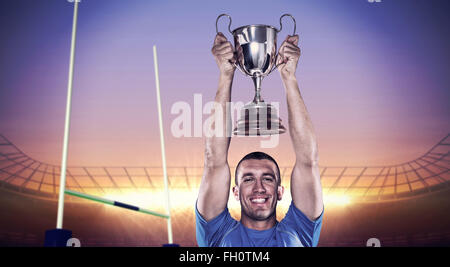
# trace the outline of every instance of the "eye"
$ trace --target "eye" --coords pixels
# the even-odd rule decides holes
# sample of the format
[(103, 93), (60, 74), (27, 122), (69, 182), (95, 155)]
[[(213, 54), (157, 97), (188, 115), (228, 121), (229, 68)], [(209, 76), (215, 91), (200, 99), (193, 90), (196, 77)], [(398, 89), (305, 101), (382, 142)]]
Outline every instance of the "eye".
[(271, 177), (265, 177), (264, 176), (263, 181), (269, 182), (273, 182), (275, 180)]
[(249, 177), (244, 177), (243, 180), (243, 182), (247, 183), (252, 181), (255, 179), (253, 177), (247, 176)]

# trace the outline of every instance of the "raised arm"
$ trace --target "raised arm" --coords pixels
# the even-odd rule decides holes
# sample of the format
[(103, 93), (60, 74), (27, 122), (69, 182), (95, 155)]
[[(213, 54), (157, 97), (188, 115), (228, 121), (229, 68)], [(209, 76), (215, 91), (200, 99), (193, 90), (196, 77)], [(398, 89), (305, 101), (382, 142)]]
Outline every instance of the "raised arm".
[(220, 125), (220, 130), (216, 131), (214, 135), (206, 137), (204, 166), (204, 170), (199, 192), (197, 205), (197, 209), (204, 219), (208, 221), (214, 218), (224, 210), (227, 204), (229, 196), (231, 177), (230, 171), (227, 159), (230, 140), (230, 129), (226, 125), (230, 118), (230, 113), (226, 108), (226, 103), (230, 102), (231, 96), (231, 89), (235, 68), (235, 66), (231, 63), (235, 61), (232, 47), (223, 34), (219, 33), (215, 38), (212, 52), (220, 71), (219, 83), (217, 92), (215, 98), (216, 106), (220, 106), (222, 110), (220, 119), (214, 121), (214, 129)]
[(287, 38), (280, 48), (280, 61), (282, 60), (286, 63), (279, 67), (280, 74), (286, 91), (288, 110), (289, 131), (296, 156), (296, 160), (291, 177), (291, 192), (294, 205), (304, 213), (309, 219), (314, 220), (318, 218), (322, 212), (323, 208), (323, 203), (322, 190), (318, 165), (319, 156), (318, 153), (318, 147), (312, 123), (300, 92), (295, 73), (300, 54), (300, 50), (298, 46), (298, 34)]

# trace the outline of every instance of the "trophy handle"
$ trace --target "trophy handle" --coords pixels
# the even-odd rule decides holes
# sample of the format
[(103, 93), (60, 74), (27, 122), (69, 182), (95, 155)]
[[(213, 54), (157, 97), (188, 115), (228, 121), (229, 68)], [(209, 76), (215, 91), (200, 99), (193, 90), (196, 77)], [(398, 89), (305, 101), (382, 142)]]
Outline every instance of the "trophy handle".
[[(294, 28), (293, 35), (297, 34), (296, 33), (296, 21), (294, 17), (292, 15), (288, 14), (283, 14), (280, 18), (280, 28), (281, 29), (277, 30), (277, 33), (281, 32), (283, 27), (282, 22), (282, 18), (286, 16), (290, 16), (294, 23)], [(274, 66), (272, 69), (268, 74), (269, 74), (280, 66), (280, 65), (284, 64), (283, 62)], [(279, 56), (279, 52), (278, 52), (275, 58), (275, 62), (277, 62)]]
[[(276, 64), (270, 71), (267, 75), (274, 71), (276, 69), (283, 64), (285, 64), (283, 61), (282, 63)], [(279, 54), (278, 52), (275, 58), (275, 62), (279, 61), (278, 60)]]
[(237, 69), (243, 74), (247, 76), (249, 75), (243, 71), (241, 67), (240, 68), (239, 64), (235, 63), (232, 63), (236, 68)]
[(222, 14), (218, 16), (216, 20), (216, 34), (218, 34), (219, 33), (218, 28), (218, 23), (219, 19), (223, 16), (227, 16), (229, 18), (229, 22), (228, 29), (230, 33), (231, 34), (232, 34), (231, 27), (230, 29), (232, 21), (231, 17), (227, 14)]
[[(280, 28), (281, 29), (277, 30), (277, 33), (281, 32), (283, 27), (282, 22), (282, 18), (286, 16), (292, 17), (290, 18), (293, 20), (294, 24), (294, 28), (293, 35), (297, 34), (296, 33), (296, 21), (294, 17), (292, 15), (288, 14), (283, 14), (280, 18)], [(230, 19), (230, 25), (231, 23), (231, 17)]]

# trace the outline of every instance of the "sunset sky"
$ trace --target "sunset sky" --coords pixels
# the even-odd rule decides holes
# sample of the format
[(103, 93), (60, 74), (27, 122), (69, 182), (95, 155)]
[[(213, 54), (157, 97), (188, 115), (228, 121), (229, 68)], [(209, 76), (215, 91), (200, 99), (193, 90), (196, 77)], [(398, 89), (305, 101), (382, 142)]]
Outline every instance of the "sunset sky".
[[(266, 24), (279, 27), (279, 17), (287, 12), (296, 18), (302, 53), (297, 72), (301, 92), (313, 122), (319, 144), (320, 166), (363, 166), (401, 163), (419, 157), (450, 132), (450, 51), (449, 2), (444, 0), (384, 0), (380, 3), (371, 3), (365, 0), (226, 1), (83, 0), (79, 6), (78, 35), (76, 51), (69, 154), (69, 166), (159, 166), (161, 162), (152, 48), (157, 45), (168, 166), (200, 166), (203, 162), (204, 137), (175, 138), (171, 133), (171, 124), (178, 115), (170, 113), (172, 106), (179, 101), (187, 102), (193, 110), (194, 94), (201, 94), (203, 103), (213, 100), (217, 88), (218, 70), (210, 51), (215, 34), (215, 20), (220, 13), (227, 13), (233, 18), (232, 29), (249, 24)], [(65, 0), (7, 0), (0, 3), (0, 133), (36, 160), (60, 165), (64, 124), (73, 4)], [(233, 138), (230, 149), (230, 164), (234, 165), (246, 153), (257, 150), (267, 151), (284, 166), (293, 165), (294, 155), (288, 133), (280, 136), (280, 144), (272, 149), (260, 149), (260, 138)], [(287, 108), (284, 90), (278, 73), (274, 72), (262, 82), (262, 95), (265, 100), (280, 102), (281, 116), (287, 127)], [(249, 102), (254, 95), (251, 79), (236, 71), (231, 101)], [(287, 18), (278, 37), (279, 44), (293, 30), (292, 22)], [(220, 20), (219, 28), (231, 39), (231, 35), (226, 31), (228, 21)]]

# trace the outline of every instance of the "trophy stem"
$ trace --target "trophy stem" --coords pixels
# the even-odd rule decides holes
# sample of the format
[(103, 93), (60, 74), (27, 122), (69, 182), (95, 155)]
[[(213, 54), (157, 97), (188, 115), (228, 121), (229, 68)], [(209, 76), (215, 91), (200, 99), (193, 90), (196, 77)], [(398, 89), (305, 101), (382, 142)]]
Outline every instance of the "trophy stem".
[(264, 102), (264, 101), (261, 97), (261, 92), (260, 94), (261, 88), (261, 82), (263, 77), (261, 76), (252, 76), (252, 78), (255, 88), (255, 96), (253, 102), (256, 103)]

